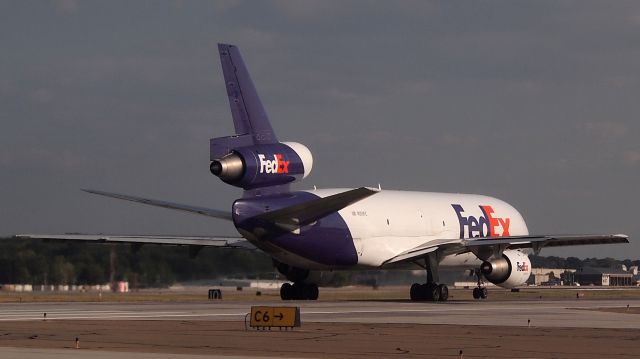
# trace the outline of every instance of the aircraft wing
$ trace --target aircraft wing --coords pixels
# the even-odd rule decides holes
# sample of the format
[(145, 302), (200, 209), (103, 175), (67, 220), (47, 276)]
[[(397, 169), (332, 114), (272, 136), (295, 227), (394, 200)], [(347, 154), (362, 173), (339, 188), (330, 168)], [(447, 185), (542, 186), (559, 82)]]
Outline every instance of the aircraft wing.
[(384, 265), (402, 262), (409, 262), (423, 257), (432, 252), (440, 250), (445, 255), (459, 254), (468, 252), (475, 248), (486, 246), (503, 246), (503, 249), (514, 249), (531, 248), (537, 251), (545, 247), (552, 247), (582, 245), (608, 244), (621, 243), (629, 243), (628, 236), (623, 234), (616, 234), (612, 235), (534, 235), (471, 239), (438, 239), (429, 241), (421, 245), (405, 251), (386, 261)]
[(232, 214), (228, 211), (213, 209), (170, 202), (134, 196), (88, 189), (83, 189), (83, 191), (93, 194), (124, 200), (150, 205), (160, 207), (195, 213), (207, 216), (232, 221)]
[(562, 246), (585, 245), (606, 244), (625, 243), (629, 243), (628, 236), (623, 234), (616, 234), (612, 235), (557, 235), (525, 236), (500, 237), (493, 239), (482, 239), (472, 240), (468, 239), (463, 243), (468, 247), (473, 247), (491, 245), (499, 245), (507, 243), (510, 249), (545, 247), (557, 247)]
[(253, 245), (245, 239), (240, 237), (219, 237), (197, 236), (179, 236), (157, 235), (124, 235), (84, 234), (64, 234), (60, 235), (40, 234), (19, 234), (14, 237), (20, 239), (64, 240), (75, 241), (85, 241), (101, 243), (121, 243), (144, 244), (177, 245), (183, 245), (203, 247), (205, 246), (212, 247), (235, 248), (256, 249)]

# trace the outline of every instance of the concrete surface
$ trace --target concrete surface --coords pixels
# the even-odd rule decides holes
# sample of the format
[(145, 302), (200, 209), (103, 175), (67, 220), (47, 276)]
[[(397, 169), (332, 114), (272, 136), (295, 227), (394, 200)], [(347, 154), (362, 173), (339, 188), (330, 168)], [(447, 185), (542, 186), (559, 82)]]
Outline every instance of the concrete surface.
[(41, 321), (47, 312), (47, 320), (132, 320), (136, 319), (153, 320), (196, 320), (219, 321), (242, 321), (252, 305), (293, 305), (301, 307), (302, 322), (388, 323), (441, 324), (510, 326), (524, 326), (530, 319), (535, 326), (546, 327), (621, 328), (640, 329), (640, 315), (600, 311), (594, 310), (600, 308), (613, 308), (640, 307), (640, 300), (562, 300), (560, 301), (506, 301), (426, 303), (376, 301), (367, 301), (309, 302), (305, 301), (248, 303), (244, 302), (161, 303), (23, 303), (0, 304), (0, 323), (4, 321)]
[[(375, 301), (266, 302), (138, 303), (26, 303), (0, 304), (0, 358), (24, 358), (28, 359), (89, 357), (100, 359), (130, 357), (135, 359), (156, 358), (187, 359), (240, 357), (245, 358), (380, 358), (400, 355), (404, 358), (458, 358), (460, 349), (464, 351), (464, 358), (640, 358), (640, 300), (555, 300), (551, 301), (505, 301), (426, 303)], [(291, 331), (267, 331), (245, 330), (244, 319), (252, 305), (296, 305), (301, 307), (302, 327)], [(80, 349), (73, 349), (76, 336), (80, 341)]]

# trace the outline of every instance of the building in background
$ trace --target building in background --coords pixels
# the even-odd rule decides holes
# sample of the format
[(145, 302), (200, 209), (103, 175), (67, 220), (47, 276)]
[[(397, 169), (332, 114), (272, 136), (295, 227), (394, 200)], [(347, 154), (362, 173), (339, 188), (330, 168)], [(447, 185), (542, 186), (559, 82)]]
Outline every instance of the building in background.
[(526, 284), (533, 285), (573, 285), (573, 274), (577, 271), (574, 269), (548, 268), (537, 268), (533, 267), (531, 271), (531, 275)]
[(638, 281), (634, 277), (633, 272), (625, 271), (621, 269), (587, 267), (575, 272), (575, 281), (582, 285), (611, 286), (631, 286)]

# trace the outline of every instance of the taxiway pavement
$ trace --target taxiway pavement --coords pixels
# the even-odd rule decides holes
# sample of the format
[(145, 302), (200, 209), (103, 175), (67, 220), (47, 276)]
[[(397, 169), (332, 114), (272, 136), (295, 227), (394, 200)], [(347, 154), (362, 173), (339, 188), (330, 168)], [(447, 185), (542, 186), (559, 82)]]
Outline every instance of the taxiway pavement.
[(252, 305), (292, 305), (301, 307), (301, 318), (303, 322), (331, 323), (385, 323), (469, 325), (559, 327), (640, 329), (640, 315), (622, 312), (618, 313), (598, 311), (597, 308), (615, 308), (640, 307), (640, 300), (583, 300), (529, 301), (493, 301), (430, 303), (375, 301), (353, 301), (319, 302), (298, 301), (286, 302), (237, 302), (215, 301), (198, 303), (0, 303), (0, 322), (13, 321), (38, 321), (45, 320), (196, 320), (219, 321), (243, 321)]

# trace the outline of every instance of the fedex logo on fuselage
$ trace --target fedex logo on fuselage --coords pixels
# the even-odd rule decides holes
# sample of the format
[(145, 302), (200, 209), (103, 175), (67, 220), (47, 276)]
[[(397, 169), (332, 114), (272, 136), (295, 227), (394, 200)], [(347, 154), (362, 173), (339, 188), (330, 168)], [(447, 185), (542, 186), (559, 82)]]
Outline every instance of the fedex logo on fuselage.
[(273, 155), (273, 160), (268, 160), (264, 154), (258, 154), (259, 159), (260, 163), (260, 173), (276, 174), (285, 173), (289, 172), (288, 168), (290, 161), (283, 161), (282, 154), (278, 153)]
[(471, 215), (467, 216), (464, 215), (464, 208), (458, 204), (451, 204), (456, 213), (459, 221), (460, 231), (460, 238), (489, 237), (509, 236), (510, 218), (504, 218), (495, 216), (493, 208), (487, 205), (480, 205), (479, 207), (483, 215), (478, 218)]

